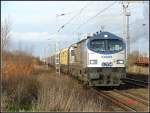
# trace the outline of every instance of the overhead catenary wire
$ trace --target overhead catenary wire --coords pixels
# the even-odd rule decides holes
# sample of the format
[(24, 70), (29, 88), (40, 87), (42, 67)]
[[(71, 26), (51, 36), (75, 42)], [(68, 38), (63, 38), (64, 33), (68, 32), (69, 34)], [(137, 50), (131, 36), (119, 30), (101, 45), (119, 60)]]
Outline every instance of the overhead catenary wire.
[[(116, 2), (114, 2), (111, 4), (110, 5), (99, 12), (94, 16), (90, 18), (84, 23), (80, 25), (79, 26), (73, 33), (78, 32), (76, 31), (80, 29), (80, 28), (91, 20), (95, 18), (96, 16), (100, 15), (100, 14), (108, 9), (113, 6)], [(138, 7), (133, 7), (128, 10), (136, 9)], [(123, 13), (122, 12), (117, 15), (120, 16), (123, 14)], [(134, 22), (133, 22), (128, 25), (130, 25), (134, 24)], [(120, 27), (119, 28), (120, 30)]]
[[(79, 26), (77, 29), (78, 30), (79, 29), (85, 24), (94, 18), (102, 13), (106, 10), (113, 6), (116, 2), (117, 1), (114, 2), (107, 7), (102, 10), (99, 12), (94, 16), (89, 19), (84, 23), (80, 25)], [(81, 12), (82, 14), (82, 12), (91, 2), (85, 6), (81, 9), (80, 8), (80, 12), (74, 16), (67, 22), (63, 25), (61, 26), (57, 32), (60, 32), (61, 28), (62, 29), (68, 24), (75, 18), (77, 17), (75, 16), (78, 16)], [(71, 13), (76, 11), (77, 10), (67, 13), (64, 13), (62, 14), (63, 16)], [(136, 8), (134, 7), (132, 8), (130, 9), (132, 9)], [(120, 13), (120, 15), (121, 15), (121, 14)]]
[(80, 27), (76, 27), (78, 28), (74, 31), (78, 30), (87, 23), (92, 20), (96, 17), (98, 16), (110, 8), (115, 4), (116, 4), (116, 1), (106, 7), (100, 11), (95, 15), (87, 20), (87, 21), (80, 25), (78, 26)]
[[(76, 15), (71, 18), (68, 22), (61, 26), (60, 29), (57, 32), (59, 32), (61, 29), (63, 29), (65, 26), (66, 25), (70, 23), (70, 21), (72, 21), (75, 18), (75, 16), (78, 16), (84, 10), (84, 8), (86, 8), (88, 4), (84, 7), (82, 9), (81, 8), (79, 14)], [(61, 16), (65, 16), (65, 15), (68, 15), (71, 14), (77, 11), (77, 10), (72, 11), (67, 13), (62, 13)], [(132, 9), (135, 9), (136, 7), (132, 7), (130, 10)], [(89, 4), (91, 3), (91, 2)], [(111, 6), (110, 6), (111, 7)], [(79, 9), (78, 9), (79, 10)], [(94, 17), (93, 17), (94, 18)]]
[(66, 16), (76, 13), (76, 12), (82, 10), (80, 9), (76, 9), (78, 10), (74, 10), (66, 13), (59, 14), (61, 15), (57, 14), (56, 16)]
[[(95, 18), (107, 10), (111, 7), (116, 3), (116, 1), (106, 7), (100, 11), (95, 15), (87, 20), (87, 21), (80, 25), (79, 26), (77, 29), (78, 30), (87, 23)], [(58, 31), (58, 32), (62, 29), (68, 24), (75, 18), (77, 17), (75, 16), (77, 16), (81, 13), (83, 13), (81, 12), (85, 9), (84, 8), (88, 7), (86, 6), (82, 8), (78, 14), (74, 16), (67, 22), (63, 25), (62, 25)], [(131, 9), (130, 7), (130, 10), (133, 9), (137, 8), (136, 7), (132, 7)], [(123, 13), (119, 14), (119, 15), (123, 15), (121, 14)], [(131, 22), (130, 26), (132, 24)]]
[(78, 13), (71, 18), (70, 17), (69, 21), (65, 23), (65, 24), (61, 26), (57, 32), (60, 32), (61, 28), (62, 29), (74, 19), (82, 13), (84, 9), (88, 7), (90, 5), (91, 5), (92, 2), (91, 2), (87, 4), (82, 8), (80, 9), (79, 13)]

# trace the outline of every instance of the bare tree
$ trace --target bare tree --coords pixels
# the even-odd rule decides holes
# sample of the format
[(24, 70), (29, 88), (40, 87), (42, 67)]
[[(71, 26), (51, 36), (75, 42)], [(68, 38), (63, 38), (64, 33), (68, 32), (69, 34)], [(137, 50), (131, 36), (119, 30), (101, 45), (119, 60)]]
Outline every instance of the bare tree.
[(1, 28), (1, 44), (2, 50), (3, 50), (7, 49), (10, 41), (10, 38), (11, 34), (10, 36), (11, 25), (9, 19), (5, 19), (2, 23)]

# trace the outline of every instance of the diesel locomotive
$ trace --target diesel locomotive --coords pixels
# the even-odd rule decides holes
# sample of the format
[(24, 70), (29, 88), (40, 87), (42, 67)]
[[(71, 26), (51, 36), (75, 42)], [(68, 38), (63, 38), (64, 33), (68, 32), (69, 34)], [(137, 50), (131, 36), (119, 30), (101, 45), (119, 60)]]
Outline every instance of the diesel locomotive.
[[(71, 45), (67, 48), (60, 50), (59, 55), (60, 70), (62, 73), (66, 73), (77, 78), (90, 86), (118, 86), (123, 82), (120, 80), (126, 77), (125, 62), (126, 49), (125, 41), (120, 37), (112, 33), (108, 32), (102, 32), (95, 34), (92, 36), (88, 36), (84, 39), (78, 42)], [(55, 66), (55, 54), (50, 57), (49, 63), (54, 66)]]

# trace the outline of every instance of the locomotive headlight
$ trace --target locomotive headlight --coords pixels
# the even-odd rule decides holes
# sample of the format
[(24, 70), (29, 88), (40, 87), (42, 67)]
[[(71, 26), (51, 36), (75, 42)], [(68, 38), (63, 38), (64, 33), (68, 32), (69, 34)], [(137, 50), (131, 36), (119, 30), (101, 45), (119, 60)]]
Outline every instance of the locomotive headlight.
[(124, 64), (124, 61), (122, 60), (117, 60), (117, 64)]
[(97, 60), (90, 60), (90, 64), (97, 64)]

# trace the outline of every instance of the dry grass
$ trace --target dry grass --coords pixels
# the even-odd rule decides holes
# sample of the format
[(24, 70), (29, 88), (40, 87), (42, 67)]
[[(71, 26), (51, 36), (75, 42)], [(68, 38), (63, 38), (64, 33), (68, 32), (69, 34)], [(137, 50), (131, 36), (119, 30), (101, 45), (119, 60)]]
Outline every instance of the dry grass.
[[(83, 88), (83, 86), (82, 85), (77, 83), (78, 82), (65, 75), (59, 76), (55, 75), (55, 73), (52, 73), (53, 71), (50, 73), (44, 73), (44, 74), (39, 76), (39, 81), (40, 81), (42, 85), (38, 96), (38, 101), (34, 106), (32, 110), (35, 111), (72, 111), (104, 111), (104, 109), (106, 110), (105, 105), (102, 98), (99, 97), (99, 96), (92, 92), (88, 89)], [(107, 109), (109, 110), (108, 107)]]
[[(133, 73), (137, 73), (149, 75), (149, 67), (139, 66), (135, 65), (136, 61), (138, 57), (139, 56), (139, 52), (137, 51), (135, 51), (129, 55), (128, 58), (128, 72)], [(144, 56), (142, 55), (140, 55), (140, 56)]]
[(8, 79), (12, 77), (17, 75), (17, 76), (21, 75), (20, 76), (26, 75), (25, 76), (31, 75), (31, 74), (33, 70), (33, 64), (31, 56), (23, 54), (9, 54), (6, 56), (5, 57), (2, 62), (3, 64), (2, 70), (3, 76), (5, 79)]
[(48, 67), (40, 66), (35, 65), (35, 59), (34, 62), (32, 57), (25, 54), (7, 54), (5, 58), (3, 58), (3, 63), (2, 74), (3, 72), (2, 81), (2, 111), (93, 111), (112, 111), (112, 109), (108, 109), (108, 106), (107, 106), (105, 101), (97, 95), (89, 90), (90, 89), (85, 88), (75, 80), (74, 79), (70, 77), (65, 75), (59, 76), (55, 75), (55, 71), (51, 68), (52, 69), (48, 69)]
[(5, 55), (3, 52), (2, 64), (3, 62), (2, 69), (2, 77), (1, 75), (2, 81), (2, 99), (3, 111), (18, 111), (21, 109), (29, 110), (31, 107), (32, 102), (36, 101), (38, 92), (39, 84), (36, 78), (38, 78), (37, 77), (33, 75), (34, 68), (33, 67), (32, 57), (24, 53), (6, 53), (5, 51)]
[(128, 66), (128, 72), (133, 73), (137, 73), (147, 75), (149, 75), (149, 67), (146, 67), (134, 65), (132, 66)]

